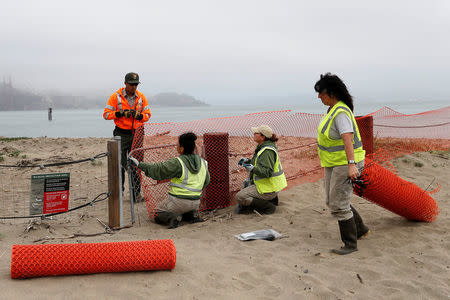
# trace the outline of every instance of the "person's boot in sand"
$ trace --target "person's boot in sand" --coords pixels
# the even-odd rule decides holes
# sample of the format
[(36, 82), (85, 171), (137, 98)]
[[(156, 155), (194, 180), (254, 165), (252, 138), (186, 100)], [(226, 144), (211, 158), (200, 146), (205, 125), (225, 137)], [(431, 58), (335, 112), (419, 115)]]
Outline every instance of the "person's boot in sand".
[(268, 201), (271, 202), (273, 205), (278, 206), (279, 202), (278, 196), (276, 196), (276, 197)]
[(332, 249), (331, 252), (340, 255), (344, 255), (349, 254), (358, 250), (357, 247), (357, 230), (354, 217), (351, 217), (350, 219), (343, 221), (338, 221), (342, 241), (344, 242), (344, 246), (339, 249)]
[(258, 199), (259, 198), (254, 198), (250, 206), (260, 213), (265, 214), (272, 214), (275, 212), (276, 208), (276, 206), (268, 200)]
[(202, 222), (206, 221), (202, 218), (197, 210), (193, 210), (182, 214), (182, 219), (187, 222), (194, 223)]
[(361, 217), (355, 208), (351, 205), (350, 206), (351, 210), (352, 210), (356, 226), (357, 232), (357, 239), (361, 239), (366, 237), (371, 234), (371, 232), (369, 228), (364, 224), (362, 219)]
[(154, 220), (157, 224), (164, 225), (168, 225), (168, 229), (173, 229), (178, 227), (182, 219), (182, 216), (171, 212), (160, 211), (155, 214), (155, 216)]

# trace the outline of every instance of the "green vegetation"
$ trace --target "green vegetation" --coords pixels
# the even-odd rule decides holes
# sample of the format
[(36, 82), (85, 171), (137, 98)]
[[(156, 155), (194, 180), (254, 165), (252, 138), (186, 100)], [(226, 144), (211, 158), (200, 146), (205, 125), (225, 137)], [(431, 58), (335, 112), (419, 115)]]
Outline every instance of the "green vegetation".
[(98, 159), (94, 159), (96, 160), (92, 160), (91, 163), (92, 166), (100, 166), (102, 165), (102, 161)]
[(1, 141), (8, 142), (20, 140), (27, 139), (32, 139), (29, 137), (13, 137), (11, 138), (0, 136), (0, 143)]
[(21, 152), (22, 151), (16, 150), (13, 151), (9, 153), (8, 154), (9, 157), (18, 157)]
[(406, 158), (402, 158), (402, 160), (401, 161), (406, 164), (409, 164), (413, 162), (414, 166), (417, 167), (423, 167), (424, 164), (422, 162), (411, 160), (413, 159)]
[(446, 149), (448, 150), (437, 150), (429, 151), (430, 154), (446, 159), (450, 159), (450, 149)]
[[(0, 162), (5, 160), (3, 156), (14, 157), (18, 157), (20, 154), (22, 152), (13, 148), (7, 149), (5, 148), (2, 150), (6, 150), (6, 152), (0, 152)], [(22, 157), (26, 157), (26, 155), (22, 155)]]

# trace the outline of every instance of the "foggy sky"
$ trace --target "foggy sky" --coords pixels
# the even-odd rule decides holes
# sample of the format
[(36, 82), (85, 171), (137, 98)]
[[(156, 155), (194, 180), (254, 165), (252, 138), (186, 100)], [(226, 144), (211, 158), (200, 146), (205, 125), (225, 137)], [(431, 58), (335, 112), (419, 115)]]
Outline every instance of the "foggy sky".
[(0, 0), (0, 78), (11, 76), (14, 85), (37, 91), (58, 90), (73, 94), (107, 96), (123, 85), (124, 74), (130, 71), (139, 73), (142, 83), (139, 89), (146, 93), (173, 92), (186, 93), (211, 104), (240, 102), (245, 98), (299, 95), (315, 97), (313, 86), (320, 74), (329, 71), (338, 75), (344, 80), (353, 95), (360, 98), (405, 100), (414, 99), (447, 99), (450, 76), (450, 1), (359, 1), (338, 1), (332, 0), (310, 1), (248, 1), (244, 0), (208, 1), (98, 1)]

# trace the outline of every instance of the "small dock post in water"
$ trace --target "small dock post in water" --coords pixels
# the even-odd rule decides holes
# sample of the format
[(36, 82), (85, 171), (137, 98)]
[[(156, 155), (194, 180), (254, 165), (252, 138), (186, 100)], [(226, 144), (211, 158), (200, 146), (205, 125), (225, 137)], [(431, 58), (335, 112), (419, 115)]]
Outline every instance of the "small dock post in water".
[(51, 121), (52, 121), (52, 108), (48, 108), (48, 120)]

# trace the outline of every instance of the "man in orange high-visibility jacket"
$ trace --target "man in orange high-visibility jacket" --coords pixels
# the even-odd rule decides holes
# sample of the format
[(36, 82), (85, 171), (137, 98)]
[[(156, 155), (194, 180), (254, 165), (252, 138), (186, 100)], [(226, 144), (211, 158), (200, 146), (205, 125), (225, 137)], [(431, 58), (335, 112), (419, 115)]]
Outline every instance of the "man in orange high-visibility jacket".
[[(136, 90), (139, 83), (139, 75), (135, 73), (127, 73), (125, 77), (125, 87), (112, 94), (109, 99), (104, 110), (103, 116), (105, 120), (114, 120), (115, 128), (112, 135), (121, 137), (121, 153), (122, 175), (122, 188), (124, 185), (125, 170), (127, 167), (127, 156), (131, 149), (134, 136), (135, 130), (143, 125), (144, 122), (148, 121), (151, 116), (150, 108), (147, 100), (143, 93)], [(134, 198), (136, 202), (144, 201), (140, 193), (140, 180), (135, 168), (132, 168), (132, 177), (134, 188)], [(139, 144), (143, 145), (141, 140)]]

